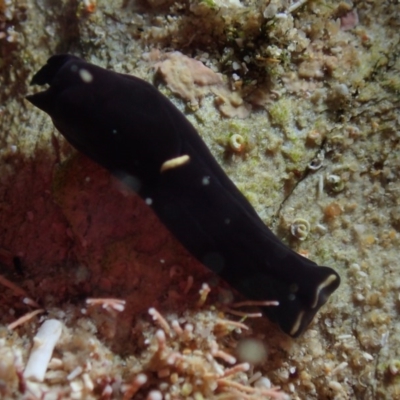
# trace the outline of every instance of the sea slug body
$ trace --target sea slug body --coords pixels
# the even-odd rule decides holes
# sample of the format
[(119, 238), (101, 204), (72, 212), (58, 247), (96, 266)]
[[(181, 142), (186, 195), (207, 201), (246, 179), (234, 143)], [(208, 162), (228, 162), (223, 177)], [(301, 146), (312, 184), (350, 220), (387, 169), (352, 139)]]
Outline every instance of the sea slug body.
[(263, 312), (280, 326), (283, 331), (294, 337), (303, 333), (316, 313), (340, 283), (340, 276), (332, 268), (319, 266), (285, 246), (265, 225), (247, 200), (226, 175), (192, 125), (176, 107), (150, 84), (133, 76), (120, 74), (98, 67), (72, 55), (55, 55), (33, 77), (31, 84), (50, 85), (46, 90), (27, 97), (30, 102), (50, 115), (56, 127), (74, 147), (117, 176), (132, 176), (132, 181), (141, 183), (132, 187), (144, 200), (151, 199), (148, 203), (170, 231), (197, 259), (224, 279), (240, 292), (252, 300), (279, 301), (279, 306), (263, 308)]

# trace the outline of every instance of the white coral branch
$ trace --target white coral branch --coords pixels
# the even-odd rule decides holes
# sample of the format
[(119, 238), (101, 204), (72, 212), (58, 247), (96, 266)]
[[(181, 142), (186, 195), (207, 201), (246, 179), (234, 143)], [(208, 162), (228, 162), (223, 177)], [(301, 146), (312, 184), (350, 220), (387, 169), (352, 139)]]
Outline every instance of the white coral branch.
[(49, 319), (42, 324), (33, 340), (33, 346), (23, 375), (25, 379), (43, 382), (45, 374), (51, 357), (55, 346), (61, 335), (62, 329), (62, 324), (60, 321), (53, 319)]

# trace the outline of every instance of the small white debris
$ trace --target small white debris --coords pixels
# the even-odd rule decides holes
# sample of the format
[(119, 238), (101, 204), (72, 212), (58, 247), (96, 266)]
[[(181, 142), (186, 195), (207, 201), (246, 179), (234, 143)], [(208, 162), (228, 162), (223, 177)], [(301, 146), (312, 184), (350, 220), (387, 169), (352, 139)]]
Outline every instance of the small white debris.
[(272, 387), (271, 382), (268, 377), (261, 377), (261, 378), (257, 380), (254, 384), (255, 387), (260, 388), (270, 389)]
[(232, 66), (233, 70), (239, 70), (240, 68), (240, 64), (238, 62), (234, 61), (233, 63), (232, 61)]
[(194, 329), (193, 325), (191, 324), (186, 324), (184, 327), (185, 332), (192, 333)]
[(60, 321), (53, 319), (49, 319), (42, 324), (33, 340), (34, 342), (25, 370), (23, 374), (24, 378), (41, 382), (43, 381), (51, 357), (55, 346), (61, 335), (62, 329), (62, 324)]
[(274, 18), (278, 11), (278, 7), (274, 2), (270, 2), (266, 8), (264, 9), (263, 14), (264, 18), (269, 19), (270, 19)]
[(163, 398), (163, 396), (161, 392), (157, 390), (152, 390), (148, 395), (146, 399), (147, 400), (162, 400)]
[(102, 393), (101, 394), (102, 398), (107, 398), (111, 397), (111, 396), (113, 392), (113, 389), (112, 388), (108, 383), (104, 388)]
[(366, 352), (364, 352), (362, 353), (364, 357), (367, 361), (371, 361), (374, 360), (374, 357), (370, 354)]
[(63, 361), (61, 359), (54, 357), (52, 357), (48, 365), (48, 368), (54, 370), (59, 369), (63, 367)]
[(232, 74), (232, 78), (235, 82), (236, 81), (240, 80), (240, 76), (235, 73)]
[(150, 206), (151, 204), (152, 206), (153, 200), (150, 198), (146, 198), (145, 201), (146, 204)]
[(361, 293), (356, 293), (354, 297), (355, 297), (356, 300), (360, 302), (365, 300), (365, 296)]
[(70, 385), (72, 392), (82, 392), (83, 388), (83, 383), (80, 381), (74, 381), (69, 383), (71, 384)]
[(348, 365), (348, 363), (347, 362), (343, 362), (341, 363), (332, 370), (331, 374), (334, 375), (346, 368)]
[(386, 332), (382, 334), (381, 339), (381, 346), (383, 347), (387, 345), (389, 337), (389, 332)]
[(328, 385), (333, 391), (338, 392), (343, 392), (343, 388), (341, 384), (339, 382), (335, 381), (330, 381)]
[(71, 381), (81, 374), (83, 371), (82, 367), (81, 366), (77, 366), (77, 367), (73, 369), (67, 377), (67, 380)]
[(344, 335), (340, 335), (336, 338), (339, 340), (342, 340), (351, 338), (354, 336), (350, 334), (342, 334)]
[(288, 13), (291, 13), (295, 11), (300, 7), (306, 3), (307, 3), (308, 0), (299, 0), (299, 1), (294, 3), (290, 6), (288, 8)]
[(24, 304), (37, 308), (41, 308), (40, 307), (37, 302), (36, 302), (30, 298), (28, 297), (24, 297), (26, 298), (22, 298), (24, 299), (22, 300)]

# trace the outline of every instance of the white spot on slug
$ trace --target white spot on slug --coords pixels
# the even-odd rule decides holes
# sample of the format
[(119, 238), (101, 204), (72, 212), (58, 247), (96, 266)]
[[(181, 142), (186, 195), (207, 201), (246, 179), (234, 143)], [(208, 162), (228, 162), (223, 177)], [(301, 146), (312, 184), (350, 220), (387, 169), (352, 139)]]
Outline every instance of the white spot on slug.
[(88, 70), (84, 69), (80, 69), (79, 72), (79, 74), (83, 82), (87, 83), (91, 83), (93, 80), (93, 76)]
[(211, 184), (210, 183), (210, 178), (209, 176), (205, 176), (204, 178), (203, 176), (202, 183), (204, 186)]

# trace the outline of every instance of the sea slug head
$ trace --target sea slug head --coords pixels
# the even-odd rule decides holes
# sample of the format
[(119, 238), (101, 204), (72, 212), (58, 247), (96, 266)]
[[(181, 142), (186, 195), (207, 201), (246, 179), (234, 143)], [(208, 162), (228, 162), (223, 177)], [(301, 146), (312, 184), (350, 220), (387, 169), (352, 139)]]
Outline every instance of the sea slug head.
[(63, 54), (52, 56), (48, 61), (33, 77), (31, 81), (33, 85), (49, 85), (44, 90), (27, 96), (27, 100), (50, 116), (55, 126), (72, 146), (115, 174), (141, 174), (143, 179), (159, 177), (161, 165), (167, 160), (173, 159), (179, 156), (180, 142), (179, 132), (192, 128), (181, 113), (161, 94), (150, 84), (134, 76), (122, 74), (91, 64), (73, 55)]
[(47, 84), (52, 85), (57, 74), (62, 67), (69, 62), (74, 60), (78, 61), (80, 59), (72, 55), (66, 54), (59, 54), (61, 55), (56, 55), (49, 58), (46, 64), (35, 74), (30, 83), (32, 85), (43, 85)]
[[(46, 89), (26, 97), (28, 101), (49, 115), (56, 127), (73, 146), (102, 165), (112, 170), (121, 169), (122, 166), (117, 165), (119, 160), (127, 156), (123, 150), (128, 147), (121, 141), (125, 140), (121, 136), (116, 134), (120, 129), (122, 119), (112, 113), (114, 102), (109, 89), (117, 86), (113, 80), (118, 81), (117, 74), (92, 65), (73, 55), (63, 54), (52, 56), (46, 63), (33, 77), (31, 81), (31, 85), (49, 85)], [(121, 114), (124, 115), (125, 110), (121, 109)]]
[(32, 85), (38, 85), (42, 86), (48, 84), (50, 88), (42, 92), (27, 96), (26, 98), (34, 105), (52, 116), (52, 112), (54, 111), (54, 100), (55, 94), (60, 92), (61, 86), (65, 87), (69, 86), (72, 82), (66, 82), (65, 79), (66, 73), (63, 74), (63, 79), (60, 79), (60, 71), (65, 70), (67, 67), (74, 68), (73, 61), (82, 61), (77, 57), (66, 54), (62, 54), (50, 57), (47, 62), (33, 77), (30, 83)]

